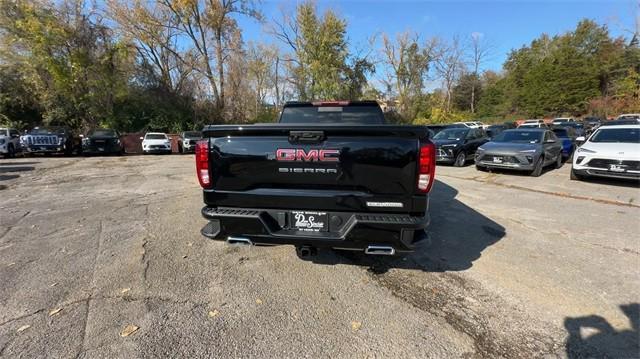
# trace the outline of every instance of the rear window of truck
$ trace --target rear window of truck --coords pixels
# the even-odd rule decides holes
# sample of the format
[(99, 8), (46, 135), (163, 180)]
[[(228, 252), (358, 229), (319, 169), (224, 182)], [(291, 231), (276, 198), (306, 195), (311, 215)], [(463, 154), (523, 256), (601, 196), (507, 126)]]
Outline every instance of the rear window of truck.
[(360, 124), (371, 125), (384, 123), (384, 118), (382, 112), (379, 107), (375, 106), (317, 106), (310, 105), (308, 106), (300, 106), (284, 107), (279, 123), (325, 124)]

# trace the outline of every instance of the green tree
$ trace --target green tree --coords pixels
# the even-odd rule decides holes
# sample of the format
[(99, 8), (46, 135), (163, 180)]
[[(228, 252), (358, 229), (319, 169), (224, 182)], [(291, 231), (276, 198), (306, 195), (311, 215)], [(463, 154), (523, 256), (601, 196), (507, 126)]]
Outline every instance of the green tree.
[(66, 1), (55, 4), (1, 0), (0, 5), (0, 28), (3, 32), (0, 55), (0, 60), (17, 66), (23, 79), (33, 91), (43, 110), (43, 117), (46, 122), (63, 124), (78, 128), (95, 126), (105, 119), (113, 115), (114, 103), (122, 96), (126, 96), (127, 86), (127, 76), (122, 70), (130, 59), (127, 45), (114, 40), (109, 28), (101, 23), (99, 19), (85, 14), (85, 4), (80, 1)]

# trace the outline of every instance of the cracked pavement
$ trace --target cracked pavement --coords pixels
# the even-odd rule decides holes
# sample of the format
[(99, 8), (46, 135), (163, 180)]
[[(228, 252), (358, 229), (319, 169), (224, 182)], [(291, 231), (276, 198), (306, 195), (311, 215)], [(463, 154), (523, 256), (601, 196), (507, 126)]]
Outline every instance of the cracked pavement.
[[(535, 178), (515, 174), (478, 172), (473, 168), (438, 167), (431, 202), (431, 246), (422, 246), (408, 258), (376, 258), (325, 251), (308, 261), (299, 260), (291, 247), (232, 247), (200, 237), (199, 230), (206, 222), (200, 217), (201, 195), (194, 172), (193, 155), (72, 158), (26, 158), (0, 161), (0, 291), (0, 357), (104, 358), (157, 357), (493, 357), (639, 357), (638, 332), (640, 300), (639, 187), (613, 182), (569, 182), (568, 165)], [(140, 328), (128, 336), (120, 336), (127, 324)]]

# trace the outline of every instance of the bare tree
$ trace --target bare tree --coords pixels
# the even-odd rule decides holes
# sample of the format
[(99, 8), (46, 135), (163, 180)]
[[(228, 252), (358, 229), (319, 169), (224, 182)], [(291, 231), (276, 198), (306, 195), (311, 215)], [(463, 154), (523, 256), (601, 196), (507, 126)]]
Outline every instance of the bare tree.
[(113, 0), (107, 2), (109, 16), (117, 23), (118, 29), (124, 38), (131, 39), (142, 62), (142, 68), (149, 68), (152, 76), (156, 78), (163, 88), (174, 93), (180, 93), (183, 89), (188, 78), (193, 70), (193, 64), (189, 62), (193, 56), (189, 50), (180, 50), (178, 45), (179, 33), (176, 28), (176, 19), (163, 8), (156, 4), (137, 2), (125, 2)]
[(471, 64), (473, 71), (474, 79), (472, 83), (471, 92), (470, 107), (471, 113), (475, 113), (476, 94), (477, 86), (479, 82), (481, 67), (484, 62), (491, 53), (491, 46), (483, 41), (483, 34), (475, 32), (471, 34), (470, 54), (471, 60)]
[(182, 36), (190, 40), (197, 55), (198, 65), (195, 69), (203, 74), (208, 81), (217, 107), (222, 114), (225, 106), (225, 66), (229, 55), (233, 50), (233, 41), (237, 39), (239, 29), (233, 15), (240, 14), (261, 20), (262, 16), (252, 0), (222, 0), (188, 1), (159, 0), (160, 4), (166, 8), (176, 19), (176, 25), (168, 24), (166, 26), (179, 30)]
[(454, 36), (449, 44), (444, 44), (440, 47), (438, 56), (435, 62), (435, 69), (444, 86), (445, 96), (445, 111), (450, 113), (452, 90), (457, 80), (464, 69), (464, 65), (463, 58), (464, 52), (458, 36)]
[(418, 35), (410, 32), (404, 32), (396, 35), (395, 39), (391, 40), (387, 34), (382, 35), (383, 46), (382, 48), (383, 62), (387, 65), (389, 69), (386, 73), (386, 77), (383, 81), (388, 89), (396, 94), (399, 105), (399, 112), (406, 115), (411, 98), (422, 93), (423, 87), (429, 71), (429, 67), (431, 63), (435, 58), (438, 41), (434, 38), (426, 41), (421, 45)]

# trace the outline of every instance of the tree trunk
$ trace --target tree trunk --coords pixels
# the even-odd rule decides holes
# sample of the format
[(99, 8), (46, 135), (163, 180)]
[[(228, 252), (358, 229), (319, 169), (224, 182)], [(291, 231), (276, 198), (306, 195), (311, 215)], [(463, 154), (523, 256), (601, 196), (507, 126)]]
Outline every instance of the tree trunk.
[(279, 56), (276, 57), (275, 72), (275, 78), (276, 104), (275, 102), (276, 108), (279, 108), (280, 104), (280, 97), (278, 72), (279, 64)]
[(217, 106), (224, 117), (225, 97), (225, 90), (224, 69), (223, 50), (222, 37), (222, 33), (219, 28), (216, 32), (216, 47), (217, 67), (219, 79), (219, 96)]
[(471, 101), (470, 105), (471, 109), (471, 113), (474, 114), (475, 112), (475, 81), (472, 85), (471, 94)]

